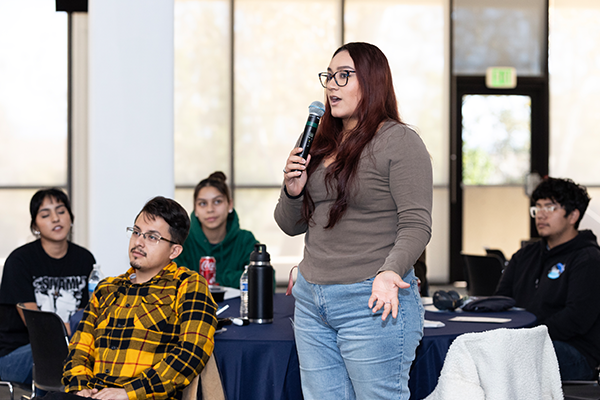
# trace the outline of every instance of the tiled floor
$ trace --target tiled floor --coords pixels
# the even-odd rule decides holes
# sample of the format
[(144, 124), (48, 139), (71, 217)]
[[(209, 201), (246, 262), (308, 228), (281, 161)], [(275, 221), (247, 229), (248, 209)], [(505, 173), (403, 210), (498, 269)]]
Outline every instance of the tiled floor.
[[(21, 396), (27, 396), (27, 397), (31, 396), (31, 389), (27, 389), (26, 387), (22, 387), (14, 386), (14, 400), (21, 400)], [(10, 400), (10, 393), (7, 387), (5, 386), (0, 386), (0, 400)]]

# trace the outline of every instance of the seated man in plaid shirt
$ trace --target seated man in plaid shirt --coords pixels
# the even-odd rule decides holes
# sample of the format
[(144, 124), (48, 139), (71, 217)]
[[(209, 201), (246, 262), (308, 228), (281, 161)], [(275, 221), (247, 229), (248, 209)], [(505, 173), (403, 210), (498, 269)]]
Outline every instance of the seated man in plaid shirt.
[(72, 339), (64, 369), (63, 381), (67, 392), (81, 396), (102, 399), (180, 399), (184, 388), (201, 372), (213, 351), (214, 343), (213, 338), (217, 322), (216, 307), (204, 277), (184, 267), (179, 267), (172, 261), (182, 252), (182, 246), (188, 234), (190, 223), (187, 213), (176, 201), (162, 197), (156, 197), (148, 202), (136, 218), (134, 226), (126, 229), (131, 236), (129, 247), (130, 268), (125, 274), (105, 279), (98, 285), (85, 310), (82, 321)]

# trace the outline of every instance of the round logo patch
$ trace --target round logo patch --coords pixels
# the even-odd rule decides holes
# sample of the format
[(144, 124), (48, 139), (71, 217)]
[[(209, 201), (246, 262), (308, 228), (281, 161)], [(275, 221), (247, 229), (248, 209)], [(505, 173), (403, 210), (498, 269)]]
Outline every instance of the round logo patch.
[(557, 265), (552, 266), (552, 267), (547, 276), (551, 279), (556, 279), (563, 273), (565, 268), (564, 264), (560, 263), (555, 264)]

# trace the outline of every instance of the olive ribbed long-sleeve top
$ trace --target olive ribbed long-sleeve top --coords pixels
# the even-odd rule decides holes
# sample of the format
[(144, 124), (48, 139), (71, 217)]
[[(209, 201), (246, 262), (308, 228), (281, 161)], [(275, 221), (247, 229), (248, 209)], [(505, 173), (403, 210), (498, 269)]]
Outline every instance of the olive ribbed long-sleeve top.
[(283, 187), (274, 214), (276, 222), (285, 233), (291, 236), (306, 233), (304, 255), (299, 267), (304, 278), (309, 282), (319, 284), (346, 284), (359, 282), (375, 276), (379, 272), (389, 270), (396, 272), (402, 277), (411, 269), (431, 238), (432, 180), (432, 168), (429, 154), (420, 137), (411, 129), (394, 121), (386, 121), (364, 150), (361, 157), (356, 180), (344, 215), (332, 229), (324, 229), (328, 221), (330, 207), (336, 199), (337, 191), (333, 187), (328, 194), (324, 182), (326, 169), (322, 163), (314, 172), (306, 183), (315, 204), (313, 216), (314, 225), (298, 222), (301, 218), (302, 196), (295, 199), (288, 196)]

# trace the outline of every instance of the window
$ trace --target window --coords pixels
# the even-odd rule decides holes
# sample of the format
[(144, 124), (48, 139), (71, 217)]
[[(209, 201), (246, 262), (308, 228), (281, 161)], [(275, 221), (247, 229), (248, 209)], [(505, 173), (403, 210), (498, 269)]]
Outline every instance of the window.
[(302, 132), (310, 102), (324, 100), (323, 90), (318, 80), (318, 73), (325, 70), (335, 49), (344, 41), (367, 41), (379, 46), (388, 58), (392, 69), (402, 118), (417, 129), (429, 147), (435, 167), (435, 183), (447, 185), (446, 145), (447, 135), (443, 119), (444, 89), (444, 8), (441, 0), (419, 1), (413, 0), (383, 1), (327, 0), (238, 0), (234, 2), (210, 0), (175, 0), (175, 119), (176, 199), (191, 212), (193, 205), (193, 187), (217, 169), (227, 174), (242, 228), (251, 230), (260, 242), (267, 244), (280, 284), (287, 278), (287, 271), (302, 259), (303, 237), (286, 237), (276, 225), (273, 216), (283, 178), (281, 171), (289, 152)]
[(553, 0), (550, 12), (549, 60), (550, 82), (550, 120), (551, 132), (549, 166), (551, 176), (566, 177), (586, 186), (592, 198), (579, 229), (592, 229), (597, 235), (600, 230), (600, 185), (597, 128), (600, 124), (600, 118), (594, 107), (600, 100), (600, 76), (598, 52), (598, 43), (600, 43), (600, 34), (595, 23), (600, 17), (600, 3), (589, 0)]
[(530, 96), (512, 95), (464, 95), (462, 106), (462, 121), (463, 185), (523, 185), (523, 178), (530, 172), (531, 122), (531, 100)]
[(0, 230), (5, 233), (0, 244), (0, 265), (4, 264), (5, 259), (16, 247), (34, 239), (29, 230), (29, 202), (34, 192), (41, 187), (56, 186), (66, 188), (67, 182), (67, 13), (56, 13), (54, 2), (43, 0), (21, 0), (13, 2), (0, 2), (0, 86), (0, 175), (0, 201), (3, 211), (0, 221)]

